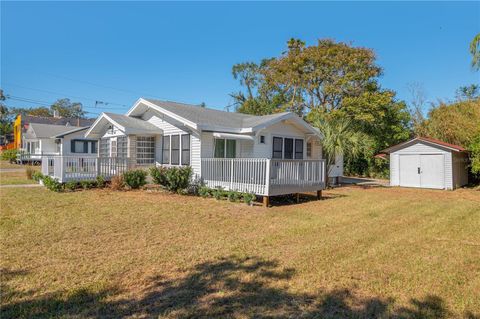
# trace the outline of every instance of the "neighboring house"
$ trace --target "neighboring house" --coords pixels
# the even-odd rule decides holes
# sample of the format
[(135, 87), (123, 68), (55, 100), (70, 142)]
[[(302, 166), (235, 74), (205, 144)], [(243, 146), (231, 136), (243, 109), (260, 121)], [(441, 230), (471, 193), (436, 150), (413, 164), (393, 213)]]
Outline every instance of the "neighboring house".
[(86, 139), (84, 134), (89, 127), (77, 127), (69, 125), (55, 125), (35, 123), (30, 123), (27, 130), (22, 136), (22, 150), (26, 153), (19, 158), (23, 161), (40, 161), (42, 156), (49, 155), (64, 155), (64, 156), (81, 154), (83, 156), (97, 156), (97, 141)]
[[(125, 115), (105, 113), (98, 117), (85, 134), (87, 139), (99, 139), (99, 165), (103, 165), (104, 158), (129, 167), (141, 167), (157, 165), (170, 166), (191, 166), (195, 178), (202, 180), (212, 187), (220, 186), (225, 188), (251, 192), (266, 196), (307, 191), (321, 190), (324, 186), (325, 169), (322, 157), (321, 134), (294, 113), (288, 112), (262, 116), (257, 116), (220, 111), (186, 104), (148, 99), (139, 99)], [(343, 163), (336, 163), (331, 172), (331, 178), (343, 175)], [(65, 176), (57, 176), (62, 180), (66, 180)]]
[(16, 118), (14, 122), (13, 129), (13, 148), (17, 149), (21, 149), (23, 147), (22, 140), (22, 135), (27, 131), (30, 124), (32, 123), (54, 125), (80, 127), (87, 127), (91, 125), (94, 121), (93, 119), (69, 118), (54, 116), (56, 117), (45, 117), (19, 114)]
[(390, 182), (391, 186), (398, 186), (441, 189), (454, 189), (462, 186), (468, 183), (468, 153), (463, 147), (427, 137), (417, 137), (406, 142), (393, 146), (380, 152), (390, 156)]

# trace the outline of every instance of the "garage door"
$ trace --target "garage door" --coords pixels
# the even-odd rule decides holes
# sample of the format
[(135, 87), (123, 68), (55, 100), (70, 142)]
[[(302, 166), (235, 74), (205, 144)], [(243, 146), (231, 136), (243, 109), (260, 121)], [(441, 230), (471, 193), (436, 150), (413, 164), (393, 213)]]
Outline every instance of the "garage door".
[(399, 171), (400, 179), (400, 186), (442, 189), (445, 187), (444, 183), (445, 179), (444, 166), (444, 155), (430, 154), (422, 154), (418, 155), (400, 155)]

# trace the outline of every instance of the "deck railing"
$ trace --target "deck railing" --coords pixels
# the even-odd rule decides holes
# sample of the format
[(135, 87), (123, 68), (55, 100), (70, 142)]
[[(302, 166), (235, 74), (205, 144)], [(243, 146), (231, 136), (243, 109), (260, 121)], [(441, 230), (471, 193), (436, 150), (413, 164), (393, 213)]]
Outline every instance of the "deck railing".
[(201, 160), (201, 176), (203, 181), (211, 188), (221, 187), (225, 189), (254, 193), (258, 195), (270, 196), (290, 193), (320, 190), (325, 187), (325, 160), (283, 160), (260, 158), (219, 159), (217, 158), (205, 158)]
[(98, 176), (102, 176), (107, 180), (116, 175), (121, 174), (126, 171), (132, 166), (129, 158), (105, 157), (98, 157), (62, 156), (44, 156), (42, 159), (42, 174), (50, 176), (57, 179), (61, 182), (88, 180), (93, 180)]

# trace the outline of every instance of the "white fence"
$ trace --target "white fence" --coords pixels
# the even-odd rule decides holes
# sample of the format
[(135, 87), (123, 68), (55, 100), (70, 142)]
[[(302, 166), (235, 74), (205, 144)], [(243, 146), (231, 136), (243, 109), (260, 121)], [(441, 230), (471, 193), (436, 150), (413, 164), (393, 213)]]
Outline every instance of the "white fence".
[(108, 158), (69, 156), (44, 156), (42, 159), (42, 174), (50, 176), (59, 180), (60, 182), (88, 180), (93, 180), (100, 175), (109, 180), (112, 176), (120, 174), (128, 170), (131, 166), (128, 158), (122, 158), (108, 157)]
[(270, 196), (277, 195), (301, 192), (307, 192), (319, 190), (325, 188), (325, 160), (280, 160), (259, 158), (251, 159), (248, 158), (230, 159), (205, 158), (201, 160), (201, 176), (203, 181), (211, 188), (221, 187), (225, 189), (254, 193), (258, 195)]

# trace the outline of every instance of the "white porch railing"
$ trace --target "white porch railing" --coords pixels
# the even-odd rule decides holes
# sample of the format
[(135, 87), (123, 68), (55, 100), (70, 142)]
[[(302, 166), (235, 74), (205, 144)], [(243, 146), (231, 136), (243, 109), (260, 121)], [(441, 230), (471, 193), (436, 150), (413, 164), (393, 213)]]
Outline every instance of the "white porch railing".
[(201, 160), (201, 176), (203, 181), (210, 187), (221, 187), (225, 189), (254, 193), (258, 195), (270, 196), (302, 192), (307, 192), (319, 190), (325, 188), (325, 160), (282, 160), (259, 158), (251, 159), (247, 158), (231, 159), (206, 158)]
[(122, 173), (128, 170), (131, 167), (129, 158), (120, 158), (110, 157), (106, 158), (100, 157), (59, 156), (44, 156), (42, 159), (42, 174), (50, 176), (57, 179), (61, 182), (88, 180), (94, 180), (97, 176), (101, 175), (107, 180), (111, 179), (111, 177)]

